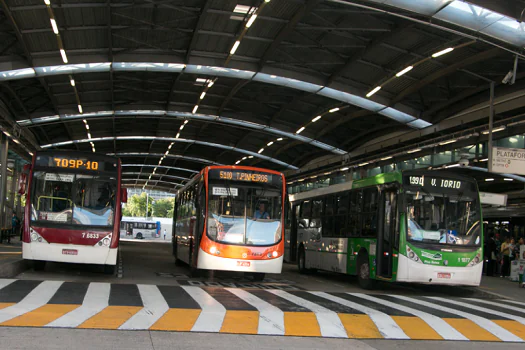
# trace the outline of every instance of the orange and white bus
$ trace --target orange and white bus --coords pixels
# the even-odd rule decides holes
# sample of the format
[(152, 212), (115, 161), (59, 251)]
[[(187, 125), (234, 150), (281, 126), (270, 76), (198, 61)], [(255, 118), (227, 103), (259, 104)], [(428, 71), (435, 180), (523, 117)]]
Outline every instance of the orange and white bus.
[(252, 275), (253, 279), (259, 281), (264, 279), (266, 273), (281, 273), (283, 261), (284, 245), (284, 228), (285, 179), (283, 174), (275, 171), (252, 167), (236, 166), (211, 166), (205, 168), (177, 193), (175, 202), (174, 219), (173, 252), (176, 264), (182, 261), (188, 264), (193, 275), (198, 274), (199, 270), (241, 271)]

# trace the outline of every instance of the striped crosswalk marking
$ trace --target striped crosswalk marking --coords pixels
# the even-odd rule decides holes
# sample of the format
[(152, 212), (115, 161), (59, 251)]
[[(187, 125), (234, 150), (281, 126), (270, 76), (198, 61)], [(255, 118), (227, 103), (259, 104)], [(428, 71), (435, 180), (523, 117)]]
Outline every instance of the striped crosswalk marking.
[(44, 281), (29, 293), (23, 300), (16, 304), (0, 310), (0, 324), (17, 317), (32, 311), (45, 305), (53, 296), (63, 282), (55, 281)]
[(511, 305), (506, 305), (507, 299), (503, 302), (495, 302), (487, 300), (470, 298), (465, 298), (465, 300), (471, 301), (473, 302), (485, 304), (494, 306), (500, 308), (507, 309), (512, 311), (516, 311), (523, 314), (525, 317), (525, 309), (520, 309), (515, 306)]
[(259, 320), (257, 333), (263, 335), (285, 335), (284, 320), (284, 315), (283, 311), (252, 294), (242, 289), (227, 288), (228, 291), (235, 295), (256, 308), (259, 312)]
[(198, 287), (186, 286), (181, 287), (198, 303), (202, 310), (191, 330), (195, 332), (219, 332), (221, 328), (226, 312), (226, 310), (223, 305), (219, 303), (212, 297), (202, 289)]
[(143, 309), (138, 312), (121, 326), (118, 328), (131, 330), (136, 329), (147, 329), (153, 325), (158, 320), (170, 309), (167, 303), (157, 287), (153, 285), (138, 285), (139, 292), (144, 305)]
[(0, 289), (1, 289), (7, 286), (15, 281), (14, 279), (0, 279)]
[(525, 307), (525, 303), (512, 300), (505, 300), (505, 302), (506, 302), (518, 305), (524, 307)]
[(270, 290), (270, 292), (296, 304), (309, 309), (314, 312), (316, 318), (320, 328), (321, 334), (324, 337), (340, 337), (347, 338), (348, 336), (346, 330), (337, 314), (332, 311), (314, 303), (281, 290)]
[(472, 321), (479, 326), (503, 341), (521, 342), (523, 340), (493, 322), (482, 317), (465, 312), (449, 308), (445, 306), (436, 304), (413, 298), (397, 295), (391, 295), (393, 297), (409, 301), (418, 304), (426, 306), (431, 308), (443, 310), (460, 316)]
[[(345, 299), (341, 298), (322, 292), (311, 292), (311, 293), (335, 302), (339, 303), (348, 307), (353, 308), (362, 312), (369, 316), (374, 323), (378, 330), (384, 338), (391, 339), (410, 339), (403, 331), (394, 321), (390, 316), (384, 313), (368, 307), (350, 301)], [(353, 323), (351, 326), (353, 327)]]
[[(391, 302), (387, 300), (377, 298), (369, 295), (353, 293), (352, 295), (373, 301), (378, 303), (413, 315), (418, 317), (424, 321), (444, 339), (449, 340), (468, 340), (465, 336), (460, 333), (454, 328), (440, 318), (422, 311), (418, 310), (402, 305)], [(398, 323), (402, 320), (401, 318), (397, 319)], [(406, 330), (408, 328), (402, 327)], [(413, 328), (418, 329), (417, 326)]]
[(108, 305), (110, 290), (110, 283), (95, 283), (90, 283), (82, 304), (80, 307), (46, 325), (49, 327), (77, 327), (106, 308)]

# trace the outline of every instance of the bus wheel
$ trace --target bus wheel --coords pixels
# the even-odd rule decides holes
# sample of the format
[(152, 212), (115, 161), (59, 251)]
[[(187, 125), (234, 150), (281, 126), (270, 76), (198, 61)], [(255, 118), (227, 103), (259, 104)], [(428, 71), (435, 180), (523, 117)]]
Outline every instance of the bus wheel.
[(46, 261), (42, 261), (34, 260), (33, 263), (33, 267), (35, 271), (43, 271), (45, 269)]
[(253, 273), (252, 275), (253, 281), (255, 281), (259, 282), (263, 281), (265, 277), (265, 273)]
[(115, 274), (116, 265), (104, 265), (104, 274), (109, 275), (111, 275)]
[(305, 262), (306, 258), (305, 255), (305, 251), (304, 247), (300, 249), (298, 257), (298, 265), (299, 273), (304, 274), (306, 274), (308, 271), (305, 266)]
[(367, 254), (359, 254), (357, 262), (357, 269), (358, 281), (361, 288), (366, 289), (373, 289), (375, 284), (375, 280), (370, 279), (370, 272), (369, 259)]

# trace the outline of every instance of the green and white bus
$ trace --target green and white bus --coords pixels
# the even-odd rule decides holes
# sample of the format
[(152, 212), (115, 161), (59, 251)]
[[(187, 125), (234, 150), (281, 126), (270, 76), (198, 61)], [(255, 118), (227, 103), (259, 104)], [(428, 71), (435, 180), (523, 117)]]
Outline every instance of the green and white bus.
[(483, 240), (482, 214), (477, 183), (473, 178), (442, 171), (413, 171), (393, 172), (290, 195), (291, 210), (287, 222), (287, 260), (296, 260), (301, 274), (313, 270), (325, 270), (358, 276), (359, 284), (364, 288), (372, 288), (376, 280), (433, 284), (479, 286), (482, 274), (483, 260), (482, 248)]

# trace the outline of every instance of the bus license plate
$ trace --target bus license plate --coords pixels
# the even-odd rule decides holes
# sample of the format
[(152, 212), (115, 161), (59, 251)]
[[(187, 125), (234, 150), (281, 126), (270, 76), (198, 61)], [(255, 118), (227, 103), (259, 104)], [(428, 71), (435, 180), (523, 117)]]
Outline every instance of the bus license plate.
[(62, 252), (63, 255), (78, 255), (78, 250), (74, 249), (63, 249)]
[(250, 262), (248, 261), (237, 261), (237, 266), (244, 267), (250, 267)]
[(443, 279), (450, 279), (451, 277), (451, 273), (442, 273), (438, 272), (437, 277)]

